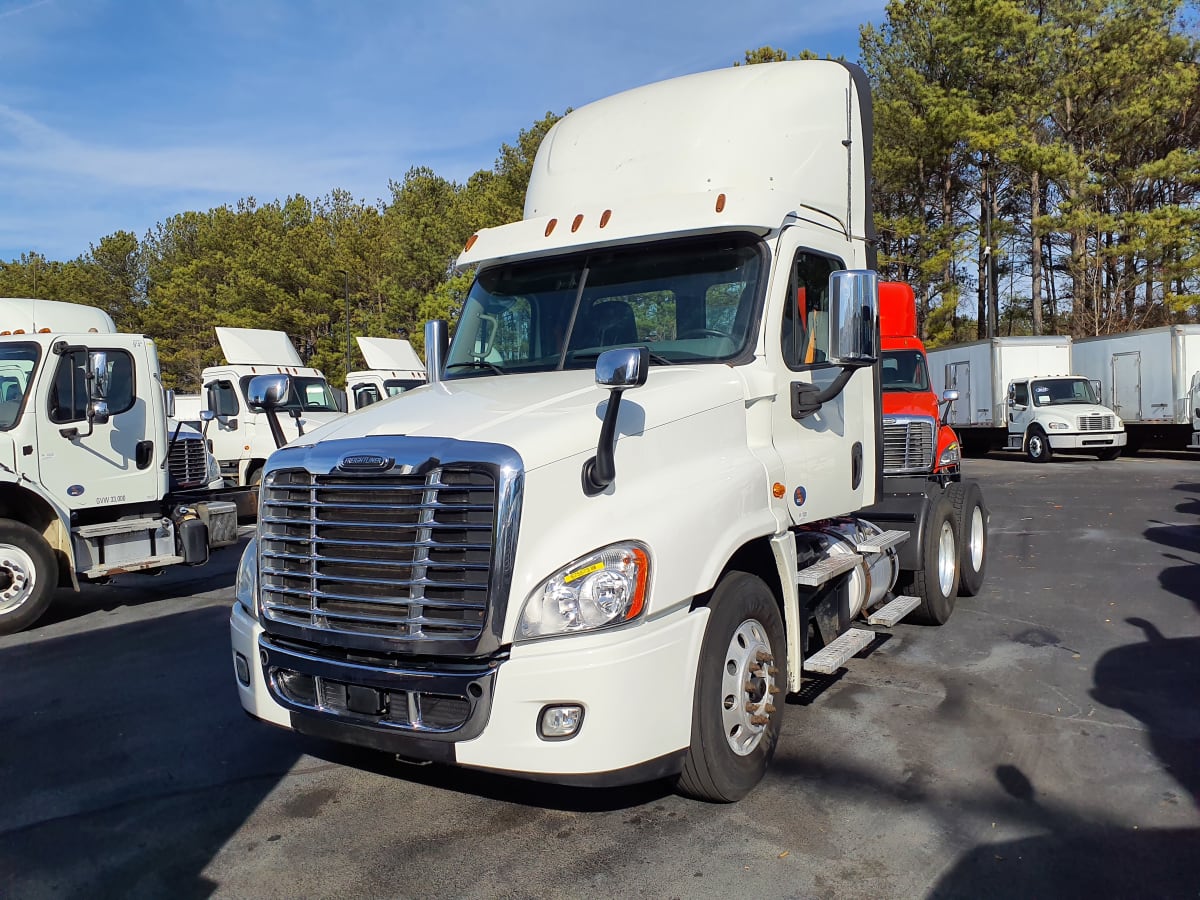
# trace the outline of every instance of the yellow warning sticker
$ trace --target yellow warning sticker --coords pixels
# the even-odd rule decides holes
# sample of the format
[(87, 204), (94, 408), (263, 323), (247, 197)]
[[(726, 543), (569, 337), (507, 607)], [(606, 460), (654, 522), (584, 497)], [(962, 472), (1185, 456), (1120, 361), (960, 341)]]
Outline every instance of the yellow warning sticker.
[(604, 569), (606, 567), (602, 561), (575, 571), (564, 577), (563, 582), (568, 583), (593, 573)]

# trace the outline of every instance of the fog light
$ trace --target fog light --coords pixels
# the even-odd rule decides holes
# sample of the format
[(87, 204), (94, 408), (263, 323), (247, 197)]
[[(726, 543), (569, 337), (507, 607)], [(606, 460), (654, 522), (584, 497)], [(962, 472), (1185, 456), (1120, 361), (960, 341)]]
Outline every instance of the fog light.
[(245, 686), (250, 686), (250, 677), (248, 664), (246, 658), (241, 654), (235, 652), (235, 671), (238, 681)]
[(583, 716), (583, 708), (578, 705), (557, 705), (544, 707), (539, 718), (539, 737), (548, 740), (566, 739), (574, 736), (580, 728)]

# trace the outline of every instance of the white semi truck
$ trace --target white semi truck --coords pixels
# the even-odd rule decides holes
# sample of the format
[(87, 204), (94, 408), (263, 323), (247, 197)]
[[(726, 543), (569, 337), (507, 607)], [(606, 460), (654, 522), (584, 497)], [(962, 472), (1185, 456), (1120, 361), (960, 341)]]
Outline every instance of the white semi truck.
[[(523, 220), (472, 235), (457, 264), (476, 273), (451, 345), (443, 322), (426, 326), (428, 384), (326, 426), (272, 455), (263, 474), (258, 533), (241, 560), (231, 618), (232, 666), (242, 705), (251, 715), (285, 728), (402, 755), (556, 782), (601, 786), (672, 776), (687, 794), (715, 801), (736, 801), (760, 780), (780, 739), (786, 696), (814, 675), (833, 673), (908, 613), (937, 624), (952, 614), (958, 583), (959, 517), (940, 486), (915, 477), (902, 497), (883, 497), (878, 326), (869, 184), (872, 133), (868, 83), (859, 68), (830, 61), (796, 61), (707, 72), (646, 86), (574, 110), (554, 126), (537, 152)], [(288, 378), (269, 375), (250, 384), (255, 400), (270, 408), (288, 394)], [(881, 529), (866, 514), (885, 498), (896, 527)]]
[[(342, 415), (338, 402), (324, 375), (317, 369), (304, 366), (295, 348), (285, 333), (273, 330), (219, 327), (215, 330), (225, 359), (224, 364), (203, 369), (201, 377), (203, 394), (176, 397), (176, 407), (180, 418), (195, 423), (204, 409), (213, 415), (202, 427), (227, 483), (232, 486), (253, 486), (258, 483), (264, 461), (280, 442), (286, 442)], [(288, 374), (294, 380), (286, 415), (279, 417), (283, 435), (274, 434), (268, 417), (247, 403), (246, 387), (252, 377), (266, 373)]]
[(1030, 461), (1047, 462), (1057, 453), (1094, 455), (1103, 461), (1117, 458), (1127, 441), (1121, 417), (1102, 405), (1092, 381), (1073, 372), (1070, 336), (1022, 336), (996, 338), (936, 349), (928, 352), (930, 375), (935, 391), (957, 390), (958, 398), (950, 404), (947, 421), (958, 434), (965, 454), (974, 455), (997, 449), (1021, 450)]
[(360, 336), (356, 339), (369, 370), (350, 372), (346, 380), (346, 391), (348, 410), (354, 411), (427, 383), (423, 363), (408, 340), (397, 338), (380, 338)]
[(1176, 325), (1111, 335), (1079, 339), (1073, 341), (1072, 358), (1075, 372), (1099, 383), (1102, 400), (1125, 422), (1129, 451), (1151, 446), (1161, 449), (1200, 449), (1200, 325)]
[(96, 308), (41, 299), (0, 298), (0, 489), (0, 634), (14, 633), (34, 623), (51, 603), (55, 590), (124, 573), (157, 570), (176, 563), (201, 564), (208, 560), (210, 549), (236, 542), (240, 496), (208, 491), (222, 479), (199, 433), (169, 421), (171, 397), (162, 387), (155, 343), (142, 335), (118, 333), (110, 316)]

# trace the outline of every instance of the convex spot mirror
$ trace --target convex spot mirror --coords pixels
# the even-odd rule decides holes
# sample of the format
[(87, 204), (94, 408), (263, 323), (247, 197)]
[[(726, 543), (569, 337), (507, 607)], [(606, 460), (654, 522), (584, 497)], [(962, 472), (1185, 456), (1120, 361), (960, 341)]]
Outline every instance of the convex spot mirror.
[(878, 274), (870, 270), (844, 270), (831, 273), (829, 280), (829, 336), (827, 362), (847, 368), (856, 368), (874, 365), (879, 355), (878, 292)]
[(104, 424), (108, 422), (110, 418), (108, 403), (103, 400), (92, 400), (88, 403), (87, 412), (87, 418), (93, 424)]
[(621, 348), (605, 351), (597, 358), (595, 376), (597, 385), (622, 390), (642, 386), (647, 382), (649, 355), (645, 347), (632, 348)]
[(247, 391), (247, 402), (252, 411), (263, 411), (271, 409), (276, 409), (288, 403), (291, 393), (292, 384), (290, 376), (282, 374), (258, 375), (251, 379)]

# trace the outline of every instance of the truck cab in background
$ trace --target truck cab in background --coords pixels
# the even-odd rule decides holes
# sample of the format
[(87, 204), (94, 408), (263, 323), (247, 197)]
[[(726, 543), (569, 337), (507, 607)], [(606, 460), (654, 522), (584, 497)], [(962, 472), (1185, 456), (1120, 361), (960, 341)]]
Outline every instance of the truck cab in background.
[(168, 423), (170, 395), (163, 390), (154, 342), (143, 335), (118, 333), (109, 315), (95, 308), (40, 299), (0, 298), (0, 425), (0, 634), (16, 632), (32, 624), (46, 610), (56, 589), (124, 573), (153, 570), (177, 563), (206, 563), (211, 549), (236, 542), (238, 499), (206, 492), (216, 474), (198, 434), (181, 438)]
[(213, 420), (204, 423), (202, 429), (220, 466), (226, 484), (233, 486), (252, 486), (257, 484), (264, 461), (277, 447), (266, 415), (248, 403), (246, 389), (252, 377), (263, 374), (286, 374), (290, 376), (292, 388), (288, 404), (280, 416), (285, 440), (289, 441), (339, 417), (344, 412), (327, 380), (319, 370), (305, 366), (285, 333), (271, 330), (217, 327), (216, 334), (225, 357), (225, 363), (207, 368), (201, 373), (202, 395), (176, 396), (176, 407), (180, 418), (196, 423), (201, 410), (211, 411)]
[(356, 340), (369, 369), (349, 373), (346, 379), (346, 395), (348, 411), (354, 411), (420, 386), (426, 383), (424, 362), (418, 357), (409, 340), (396, 338), (379, 338), (358, 336)]

